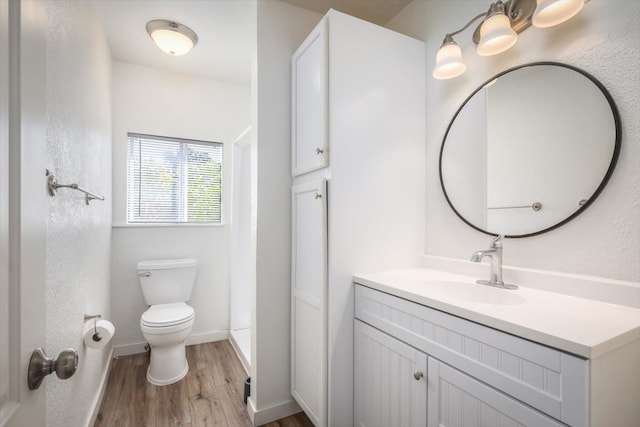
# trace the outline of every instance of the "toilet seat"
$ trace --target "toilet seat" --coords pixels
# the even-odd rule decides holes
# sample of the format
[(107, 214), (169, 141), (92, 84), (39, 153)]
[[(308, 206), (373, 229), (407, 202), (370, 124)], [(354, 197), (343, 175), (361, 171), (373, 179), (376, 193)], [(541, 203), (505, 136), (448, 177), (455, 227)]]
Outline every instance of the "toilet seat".
[(166, 328), (183, 324), (192, 321), (194, 317), (194, 311), (192, 307), (182, 302), (178, 303), (162, 304), (152, 306), (142, 314), (140, 322), (141, 326), (148, 328)]

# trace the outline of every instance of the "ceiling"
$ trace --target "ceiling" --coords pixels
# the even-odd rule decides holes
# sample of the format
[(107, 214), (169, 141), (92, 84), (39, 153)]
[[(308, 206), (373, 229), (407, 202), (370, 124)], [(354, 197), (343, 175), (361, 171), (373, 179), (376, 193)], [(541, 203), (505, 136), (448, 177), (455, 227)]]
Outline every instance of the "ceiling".
[[(253, 1), (247, 0), (96, 0), (97, 9), (103, 25), (111, 51), (114, 60), (148, 66), (161, 69), (243, 84), (249, 84), (250, 80), (252, 34), (255, 26), (251, 21)], [(169, 56), (156, 47), (146, 31), (145, 26), (147, 22), (154, 19), (166, 19), (179, 22), (194, 30), (198, 36), (198, 43), (192, 51), (183, 56)]]
[(286, 2), (305, 9), (317, 12), (323, 15), (331, 8), (338, 10), (342, 12), (382, 26), (386, 24), (406, 6), (413, 0), (281, 0)]
[[(136, 64), (241, 84), (250, 84), (252, 38), (255, 27), (252, 19), (255, 0), (96, 0), (98, 14), (102, 22), (114, 60)], [(383, 26), (412, 0), (282, 0), (294, 5), (323, 14), (332, 8)], [(199, 40), (197, 46), (186, 55), (177, 57), (168, 55), (156, 48), (145, 30), (146, 23), (154, 19), (165, 19), (180, 22), (195, 31)]]

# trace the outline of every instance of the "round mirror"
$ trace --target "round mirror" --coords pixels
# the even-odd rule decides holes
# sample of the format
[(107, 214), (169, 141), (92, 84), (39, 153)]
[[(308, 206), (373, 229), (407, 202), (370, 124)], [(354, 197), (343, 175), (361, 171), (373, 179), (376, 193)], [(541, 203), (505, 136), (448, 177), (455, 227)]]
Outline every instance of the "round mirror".
[(526, 237), (552, 230), (569, 221), (587, 208), (604, 188), (615, 166), (620, 148), (620, 117), (611, 96), (600, 82), (586, 72), (571, 66), (549, 62), (540, 62), (517, 67), (498, 74), (472, 93), (458, 109), (446, 131), (440, 153), (440, 181), (447, 201), (456, 214), (471, 227), (488, 234), (503, 234), (509, 237)]

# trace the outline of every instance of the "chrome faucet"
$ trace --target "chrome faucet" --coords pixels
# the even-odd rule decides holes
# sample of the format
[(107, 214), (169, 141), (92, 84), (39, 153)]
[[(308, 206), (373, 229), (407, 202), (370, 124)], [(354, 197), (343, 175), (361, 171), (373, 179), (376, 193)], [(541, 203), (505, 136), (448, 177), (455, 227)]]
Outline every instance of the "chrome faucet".
[(488, 250), (478, 251), (472, 254), (471, 261), (474, 262), (481, 262), (484, 257), (489, 257), (491, 269), (490, 276), (490, 280), (476, 280), (478, 284), (488, 285), (505, 289), (518, 289), (518, 285), (504, 283), (502, 276), (502, 257), (503, 241), (504, 235), (499, 235), (492, 239)]

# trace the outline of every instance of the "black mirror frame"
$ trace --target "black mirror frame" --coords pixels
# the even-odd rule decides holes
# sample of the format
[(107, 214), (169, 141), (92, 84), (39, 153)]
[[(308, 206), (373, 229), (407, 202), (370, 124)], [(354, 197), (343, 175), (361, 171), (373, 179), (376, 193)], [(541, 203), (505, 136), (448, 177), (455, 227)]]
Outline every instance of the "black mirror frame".
[(577, 67), (566, 64), (550, 61), (540, 61), (516, 66), (499, 73), (484, 82), (466, 98), (451, 119), (442, 140), (439, 157), (439, 176), (441, 188), (448, 204), (455, 214), (465, 223), (472, 228), (485, 234), (493, 236), (497, 236), (500, 233), (494, 233), (480, 228), (470, 222), (465, 218), (456, 210), (451, 201), (445, 187), (442, 171), (442, 162), (445, 143), (452, 126), (461, 111), (473, 96), (490, 82), (506, 74), (516, 70), (528, 67), (546, 65), (558, 66), (578, 72), (587, 78), (600, 90), (610, 106), (614, 120), (615, 126), (615, 144), (610, 165), (600, 184), (588, 200), (578, 209), (572, 214), (563, 220), (554, 225), (542, 230), (530, 233), (518, 235), (505, 235), (506, 238), (522, 238), (536, 236), (553, 230), (567, 223), (575, 218), (583, 212), (593, 203), (603, 190), (608, 182), (614, 170), (617, 163), (621, 147), (621, 136), (622, 132), (620, 115), (616, 105), (611, 95), (602, 83), (589, 73)]

